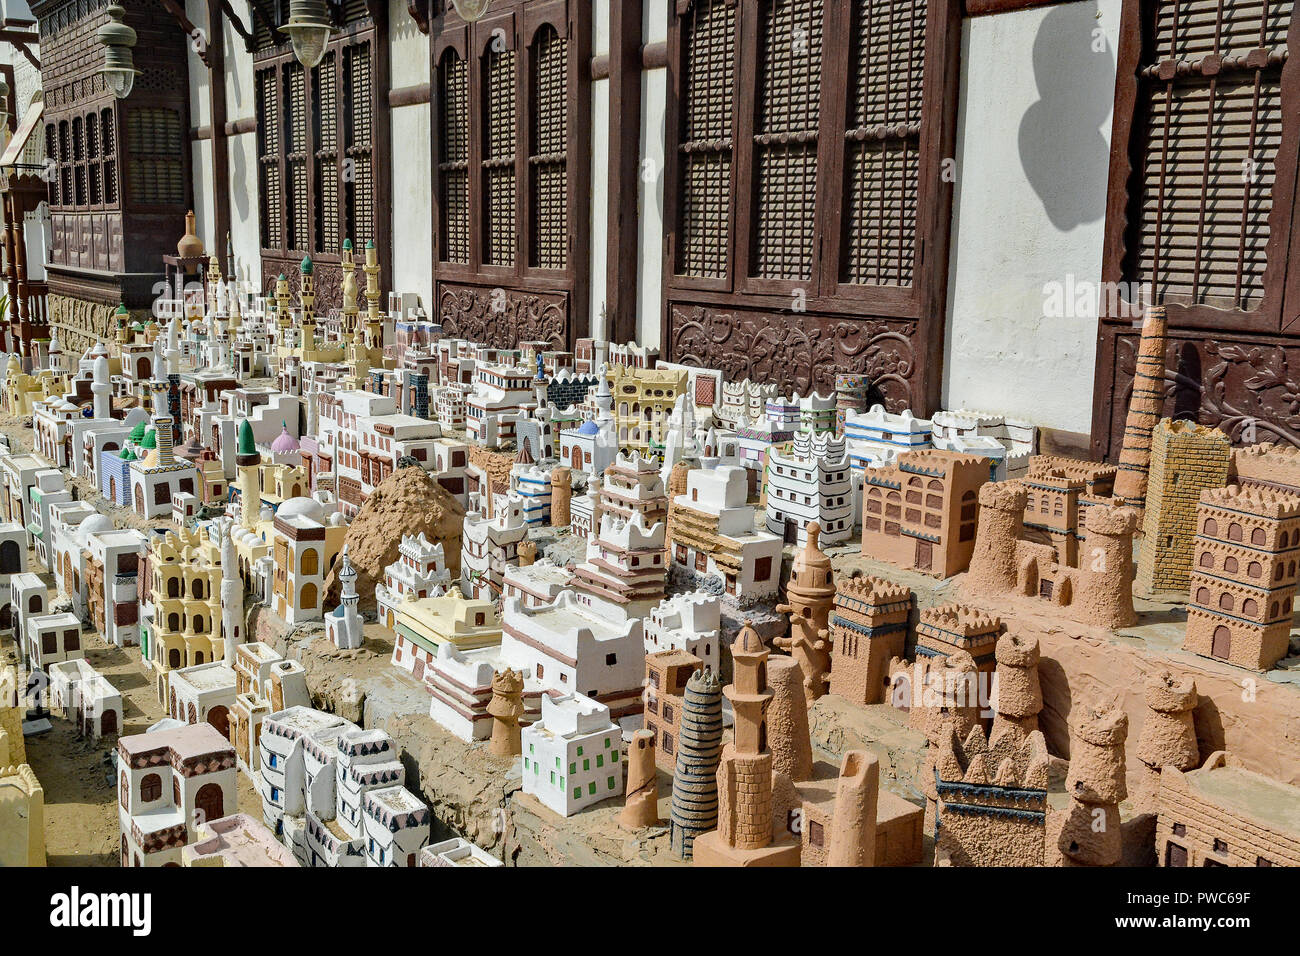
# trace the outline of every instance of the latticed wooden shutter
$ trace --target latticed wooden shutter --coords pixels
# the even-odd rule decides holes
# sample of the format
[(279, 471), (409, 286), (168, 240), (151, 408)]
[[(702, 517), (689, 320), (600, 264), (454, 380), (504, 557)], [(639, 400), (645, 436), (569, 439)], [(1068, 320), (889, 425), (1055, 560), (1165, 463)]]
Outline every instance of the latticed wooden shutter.
[(340, 225), (340, 192), (338, 74), (337, 54), (330, 50), (313, 73), (314, 101), (316, 107), (313, 115), (315, 138), (314, 167), (316, 202), (316, 220), (314, 248), (316, 253), (335, 253), (341, 248)]
[(306, 76), (301, 64), (289, 63), (284, 66), (285, 146), (285, 198), (288, 226), (287, 247), (292, 250), (304, 250), (308, 248), (310, 221), (310, 202), (308, 188), (308, 162), (307, 149), (308, 117)]
[(681, 198), (676, 270), (681, 275), (710, 278), (727, 277), (731, 218), (731, 186), (734, 135), (733, 130), (734, 72), (736, 52), (736, 12), (728, 0), (694, 0), (683, 18), (682, 31), (684, 53), (682, 127), (680, 144)]
[(104, 204), (112, 205), (118, 203), (118, 182), (117, 178), (118, 150), (114, 110), (110, 107), (100, 111), (101, 149), (103, 158)]
[(439, 179), (442, 235), (441, 258), (446, 262), (468, 264), (470, 253), (469, 222), (469, 100), (467, 63), (451, 48), (444, 53), (439, 73)]
[(374, 91), (371, 43), (365, 42), (344, 48), (346, 67), (345, 83), (345, 138), (349, 172), (344, 182), (348, 234), (360, 243), (375, 238), (375, 202), (373, 140), (374, 134)]
[(86, 144), (83, 119), (79, 117), (74, 117), (71, 124), (73, 146), (74, 174), (74, 203), (79, 206), (85, 206), (87, 202), (87, 193)]
[(180, 114), (174, 110), (158, 108), (132, 107), (127, 111), (126, 126), (130, 164), (128, 173), (132, 200), (136, 203), (147, 205), (179, 205), (185, 203), (186, 193), (183, 156), (184, 142)]
[[(47, 159), (57, 161), (59, 156), (57, 128), (55, 124), (50, 123), (45, 126), (45, 155)], [(55, 176), (51, 181), (49, 187), (49, 202), (51, 206), (56, 207), (63, 205), (59, 177)]]
[(256, 75), (258, 166), (260, 206), (261, 247), (271, 249), (280, 248), (283, 240), (282, 225), (282, 186), (280, 168), (281, 140), (281, 113), (279, 107), (279, 85), (277, 81), (277, 67), (259, 70)]
[(849, 114), (846, 132), (845, 228), (838, 280), (849, 284), (911, 286), (915, 259), (919, 150), (925, 56), (926, 0), (853, 0), (851, 12)]
[(755, 187), (753, 275), (764, 278), (804, 281), (811, 279), (815, 244), (819, 122), (822, 61), (823, 0), (765, 0), (760, 9), (760, 73), (754, 136), (754, 175)]
[(86, 149), (87, 153), (89, 184), (89, 200), (92, 205), (99, 205), (103, 204), (102, 170), (100, 150), (100, 126), (98, 113), (89, 113), (85, 120)]
[(515, 50), (498, 49), (495, 42), (486, 55), (485, 133), (482, 165), (485, 179), (487, 219), (483, 259), (488, 265), (513, 266), (516, 248), (516, 103)]
[(1252, 312), (1263, 301), (1269, 224), (1284, 115), (1280, 85), (1293, 4), (1254, 0), (1181, 0), (1154, 6), (1150, 50), (1139, 66), (1140, 93), (1147, 107), (1147, 135), (1138, 148), (1140, 180), (1131, 186), (1126, 280), (1149, 287), (1157, 302)]
[(568, 69), (567, 42), (551, 25), (544, 25), (536, 38), (532, 55), (532, 86), (534, 101), (531, 113), (532, 140), (529, 159), (531, 186), (530, 230), (532, 251), (530, 264), (539, 268), (562, 269), (567, 265), (568, 236), (567, 183), (567, 83)]

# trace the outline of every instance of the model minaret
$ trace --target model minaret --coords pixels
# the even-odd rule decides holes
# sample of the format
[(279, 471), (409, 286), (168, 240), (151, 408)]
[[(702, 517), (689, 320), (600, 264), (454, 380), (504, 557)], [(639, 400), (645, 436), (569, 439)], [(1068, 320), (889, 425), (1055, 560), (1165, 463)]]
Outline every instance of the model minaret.
[(346, 648), (360, 647), (361, 643), (361, 624), (358, 610), (359, 596), (356, 589), (357, 572), (349, 557), (346, 543), (342, 549), (339, 577), (341, 588), (341, 606), (343, 610), (343, 626), (335, 631), (340, 637), (339, 647)]
[(698, 866), (799, 866), (801, 845), (786, 830), (774, 841), (773, 826), (773, 756), (767, 746), (766, 717), (773, 695), (766, 678), (768, 650), (755, 630), (747, 623), (740, 631), (731, 648), (734, 667), (733, 683), (723, 689), (734, 710), (734, 741), (723, 748), (718, 774), (718, 828), (695, 839), (693, 859)]
[(151, 384), (153, 396), (153, 423), (155, 431), (157, 455), (156, 462), (159, 467), (171, 466), (174, 462), (172, 449), (174, 444), (173, 420), (167, 409), (165, 401), (166, 386), (158, 381)]
[(536, 356), (536, 372), (533, 382), (536, 402), (539, 410), (546, 409), (548, 398), (547, 387), (548, 383), (544, 368), (544, 358), (540, 349)]
[(52, 335), (48, 349), (48, 360), (47, 364), (49, 369), (56, 374), (60, 374), (65, 371), (63, 352), (56, 332)]
[(804, 675), (805, 694), (810, 705), (826, 693), (827, 674), (830, 670), (830, 650), (827, 631), (836, 593), (830, 560), (819, 547), (820, 525), (815, 520), (807, 526), (805, 547), (796, 555), (787, 589), (787, 603), (777, 606), (776, 611), (789, 615), (791, 633), (788, 638), (777, 638), (774, 643), (789, 652), (799, 663)]
[(1164, 405), (1166, 315), (1164, 305), (1153, 305), (1148, 308), (1143, 322), (1129, 408), (1117, 474), (1114, 484), (1114, 497), (1140, 510), (1144, 507), (1152, 449), (1152, 436)]
[(111, 418), (111, 386), (109, 382), (110, 374), (108, 360), (106, 356), (101, 355), (94, 360), (93, 371), (93, 383), (91, 387), (93, 399), (94, 416), (96, 420), (105, 421)]
[(259, 472), (261, 457), (256, 447), (251, 426), (248, 420), (244, 419), (239, 426), (238, 435), (238, 447), (235, 461), (238, 475), (241, 503), (241, 517), (243, 526), (251, 531), (260, 516), (260, 487)]
[(277, 336), (277, 344), (284, 345), (287, 339), (287, 331), (291, 323), (291, 299), (288, 280), (286, 274), (282, 273), (277, 277), (275, 298), (276, 308), (276, 322), (279, 332)]
[(229, 667), (234, 665), (237, 644), (241, 643), (242, 624), (244, 619), (243, 597), (244, 591), (239, 572), (233, 537), (231, 533), (232, 520), (224, 517), (217, 525), (220, 544), (221, 569), (220, 598), (224, 644), (224, 661)]
[(710, 669), (693, 673), (685, 688), (671, 800), (670, 841), (672, 852), (680, 859), (691, 859), (697, 836), (716, 827), (718, 814), (718, 767), (723, 733), (722, 694), (718, 680)]
[(214, 314), (222, 310), (221, 294), (220, 289), (222, 282), (222, 274), (219, 258), (214, 254), (209, 257), (207, 276), (207, 290), (208, 310), (210, 314)]
[(383, 340), (383, 328), (379, 305), (380, 299), (379, 275), (380, 269), (377, 253), (373, 240), (367, 240), (365, 251), (365, 263), (363, 269), (366, 275), (366, 288), (365, 293), (368, 309), (366, 336), (366, 347), (371, 350), (382, 348)]
[(1133, 802), (1141, 812), (1156, 813), (1162, 768), (1170, 765), (1181, 771), (1188, 771), (1200, 765), (1200, 754), (1193, 713), (1199, 701), (1194, 680), (1186, 676), (1177, 679), (1168, 670), (1151, 675), (1145, 686), (1146, 714), (1138, 740), (1137, 754), (1144, 771)]
[(300, 269), (301, 276), (299, 293), (301, 312), (302, 348), (306, 350), (315, 349), (315, 315), (314, 310), (315, 302), (313, 273), (314, 266), (309, 256), (304, 256)]
[(1007, 633), (999, 637), (995, 649), (996, 668), (995, 693), (992, 703), (995, 713), (990, 740), (995, 742), (1005, 733), (1013, 733), (1022, 740), (1038, 728), (1038, 716), (1043, 706), (1043, 698), (1038, 670), (1041, 649), (1036, 638)]

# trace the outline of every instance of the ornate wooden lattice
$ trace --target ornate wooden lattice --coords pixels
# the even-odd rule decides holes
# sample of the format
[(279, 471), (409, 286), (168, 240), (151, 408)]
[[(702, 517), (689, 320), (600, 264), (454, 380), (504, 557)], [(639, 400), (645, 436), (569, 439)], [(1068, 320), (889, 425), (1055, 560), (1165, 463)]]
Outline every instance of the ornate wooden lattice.
[(513, 266), (516, 252), (516, 221), (515, 214), (516, 192), (516, 105), (515, 52), (493, 43), (486, 54), (486, 91), (483, 159), (482, 163), (487, 210), (484, 263), (500, 266)]
[(438, 76), (440, 95), (438, 101), (440, 130), (438, 171), (439, 177), (442, 241), (440, 245), (442, 261), (468, 265), (470, 255), (469, 198), (469, 106), (468, 73), (466, 61), (452, 48), (443, 54)]
[(769, 0), (763, 4), (760, 43), (761, 71), (754, 145), (757, 191), (755, 222), (754, 275), (766, 278), (806, 281), (812, 278), (816, 217), (819, 117), (822, 56), (823, 7), (821, 0)]
[(309, 147), (307, 138), (308, 118), (306, 73), (300, 64), (294, 62), (283, 65), (284, 96), (285, 182), (285, 202), (288, 230), (286, 238), (289, 250), (307, 251), (310, 247), (309, 232), (311, 217), (311, 207), (308, 188)]
[(344, 127), (347, 157), (344, 185), (347, 217), (346, 232), (360, 242), (375, 237), (375, 194), (373, 148), (374, 126), (374, 105), (372, 53), (370, 42), (364, 42), (343, 48), (347, 69), (344, 97), (346, 116)]
[(283, 241), (283, 216), (281, 194), (281, 124), (275, 119), (280, 116), (279, 101), (278, 69), (274, 66), (267, 69), (259, 70), (256, 75), (256, 110), (259, 121), (257, 125), (260, 241), (263, 248), (279, 248)]
[(337, 53), (329, 50), (312, 76), (314, 100), (317, 105), (314, 115), (315, 144), (314, 161), (315, 190), (318, 200), (315, 205), (316, 220), (314, 253), (333, 252), (341, 248), (339, 203), (340, 195), (335, 185), (340, 177), (340, 154), (338, 136), (338, 76)]
[(673, 6), (669, 48), (670, 86), (680, 97), (670, 101), (666, 218), (673, 228), (665, 261), (664, 351), (672, 358), (720, 367), (737, 359), (728, 350), (763, 346), (771, 355), (745, 366), (790, 388), (825, 387), (839, 371), (873, 374), (877, 393), (894, 410), (929, 411), (937, 400), (951, 187), (940, 178), (941, 162), (953, 149), (959, 6), (943, 0), (680, 0)]
[(1142, 160), (1145, 198), (1133, 223), (1133, 256), (1128, 267), (1129, 280), (1149, 284), (1155, 297), (1162, 302), (1253, 310), (1262, 298), (1276, 158), (1282, 134), (1281, 74), (1292, 5), (1267, 2), (1226, 4), (1185, 1), (1154, 8), (1155, 52), (1140, 71), (1149, 100), (1148, 128)]
[(183, 151), (186, 142), (179, 112), (169, 109), (141, 107), (130, 107), (126, 114), (126, 134), (130, 157), (128, 175), (132, 200), (141, 205), (184, 204), (186, 196), (186, 184)]
[(733, 140), (733, 103), (736, 19), (734, 7), (725, 0), (696, 0), (683, 19), (682, 30), (684, 48), (682, 132), (679, 148), (682, 167), (682, 198), (679, 222), (680, 235), (677, 272), (691, 276), (719, 278), (727, 275)]
[(563, 269), (567, 264), (568, 243), (567, 114), (567, 79), (568, 71), (567, 42), (547, 23), (539, 32), (532, 49), (532, 73), (533, 107), (531, 111), (531, 145), (529, 159), (531, 186), (531, 266), (549, 269)]
[(100, 111), (103, 177), (105, 205), (116, 205), (118, 201), (118, 151), (115, 120), (113, 110), (106, 107)]
[(895, 4), (881, 0), (866, 0), (853, 4), (851, 111), (845, 135), (848, 203), (840, 278), (843, 283), (910, 286), (913, 279), (917, 184), (925, 56), (925, 0)]
[(1289, 239), (1294, 211), (1297, 142), (1296, 79), (1285, 69), (1289, 48), (1297, 42), (1293, 3), (1264, 0), (1188, 0), (1156, 5), (1125, 0), (1122, 31), (1135, 39), (1120, 47), (1103, 278), (1118, 285), (1102, 301), (1093, 425), (1093, 450), (1099, 457), (1118, 455), (1132, 376), (1133, 325), (1142, 305), (1156, 300), (1168, 307), (1170, 351), (1167, 361), (1166, 413), (1224, 427), (1237, 440), (1298, 440), (1300, 432), (1290, 369), (1300, 313), (1300, 279)]
[[(263, 214), (262, 261), (267, 278), (292, 270), (305, 252), (327, 267), (339, 261), (343, 240), (350, 238), (359, 245), (372, 238), (381, 245), (381, 268), (391, 267), (387, 251), (389, 211), (387, 186), (377, 175), (377, 164), (391, 159), (384, 148), (388, 132), (387, 113), (380, 110), (381, 87), (386, 88), (387, 39), (381, 25), (385, 19), (383, 6), (362, 0), (348, 0), (335, 11), (340, 29), (331, 37), (321, 63), (309, 71), (300, 67), (283, 35), (261, 37), (254, 56), (259, 84), (256, 91), (260, 201)], [(317, 303), (322, 310), (339, 304), (338, 270), (326, 268), (316, 273)], [(267, 17), (281, 24), (289, 9), (285, 3), (279, 9), (267, 4)]]

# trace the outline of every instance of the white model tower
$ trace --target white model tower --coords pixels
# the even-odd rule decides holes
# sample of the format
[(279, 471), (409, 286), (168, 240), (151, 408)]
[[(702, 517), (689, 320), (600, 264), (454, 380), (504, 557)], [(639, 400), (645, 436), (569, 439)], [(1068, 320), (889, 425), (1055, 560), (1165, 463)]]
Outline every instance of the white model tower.
[(348, 649), (361, 646), (362, 640), (361, 623), (358, 610), (359, 596), (356, 589), (357, 571), (350, 561), (345, 544), (341, 555), (339, 577), (341, 590), (342, 623), (335, 631), (337, 647)]
[(111, 393), (109, 364), (106, 356), (101, 355), (94, 360), (93, 369), (93, 381), (92, 386), (94, 418), (100, 421), (108, 421), (111, 417)]
[(237, 559), (231, 530), (233, 522), (231, 518), (222, 518), (217, 525), (220, 546), (221, 570), (220, 599), (224, 640), (224, 660), (227, 666), (233, 666), (237, 647), (242, 641), (242, 626), (244, 618), (243, 595), (243, 585), (238, 572)]

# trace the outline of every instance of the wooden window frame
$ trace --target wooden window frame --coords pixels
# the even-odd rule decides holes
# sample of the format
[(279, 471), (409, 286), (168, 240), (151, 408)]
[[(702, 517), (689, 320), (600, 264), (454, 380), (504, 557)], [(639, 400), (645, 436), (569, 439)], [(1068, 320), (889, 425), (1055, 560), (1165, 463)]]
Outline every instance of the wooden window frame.
[[(1300, 417), (1291, 412), (1283, 393), (1293, 379), (1300, 346), (1300, 245), (1292, 242), (1300, 145), (1300, 66), (1283, 63), (1278, 84), (1281, 125), (1274, 161), (1261, 299), (1249, 310), (1194, 303), (1165, 302), (1168, 329), (1165, 414), (1223, 427), (1235, 441), (1300, 442)], [(1156, 26), (1149, 0), (1124, 0), (1121, 12), (1101, 280), (1108, 290), (1144, 276), (1132, 262), (1141, 227), (1138, 217), (1144, 200), (1159, 199), (1158, 187), (1145, 182), (1144, 153), (1151, 118), (1154, 87), (1201, 73), (1212, 80), (1231, 75), (1219, 56), (1206, 70), (1200, 59), (1177, 66), (1158, 58)], [(1128, 407), (1138, 332), (1135, 304), (1104, 295), (1098, 328), (1091, 448), (1095, 458), (1115, 460), (1122, 446), (1123, 412)], [(1294, 11), (1285, 37), (1289, 50), (1300, 49), (1300, 11)], [(1254, 50), (1229, 49), (1229, 55), (1259, 56)], [(1213, 122), (1227, 122), (1217, 110)]]
[[(877, 371), (892, 384), (880, 397), (894, 412), (909, 407), (918, 414), (929, 414), (939, 406), (945, 320), (952, 185), (941, 177), (943, 159), (954, 155), (961, 3), (930, 0), (927, 11), (917, 167), (912, 276), (911, 286), (856, 285), (839, 280), (849, 188), (846, 162), (853, 23), (857, 4), (826, 0), (823, 5), (820, 97), (817, 133), (816, 206), (811, 271), (807, 281), (756, 277), (753, 245), (756, 213), (754, 128), (762, 73), (760, 55), (762, 0), (727, 0), (735, 15), (728, 258), (726, 277), (696, 277), (678, 272), (684, 165), (681, 157), (687, 69), (684, 20), (694, 0), (675, 0), (670, 12), (664, 221), (665, 231), (661, 352), (668, 359), (725, 368), (733, 378), (755, 375), (804, 392), (833, 388), (835, 371)], [(753, 312), (752, 329), (786, 328), (784, 344), (804, 349), (801, 366), (775, 361), (761, 369), (736, 352), (750, 350), (752, 332), (724, 334), (725, 327), (740, 328), (739, 312)], [(711, 343), (703, 354), (685, 344), (681, 328), (690, 323), (709, 329)], [(885, 371), (877, 359), (904, 340), (912, 355)], [(794, 313), (791, 298), (803, 288), (805, 312)], [(835, 345), (862, 336), (870, 340), (847, 348)]]
[[(265, 143), (260, 132), (257, 147), (259, 219), (269, 207), (263, 195), (262, 166), (275, 166), (279, 188), (278, 247), (263, 244), (270, 234), (259, 228), (259, 247), (262, 264), (261, 286), (264, 290), (283, 272), (296, 290), (301, 258), (308, 255), (318, 267), (315, 282), (318, 313), (341, 305), (341, 241), (350, 238), (357, 250), (373, 239), (380, 257), (380, 288), (391, 288), (391, 122), (387, 96), (389, 81), (388, 5), (378, 0), (364, 0), (367, 16), (340, 26), (326, 47), (326, 57), (332, 57), (335, 81), (333, 145), (323, 150), (323, 136), (318, 131), (320, 108), (318, 96), (321, 64), (309, 71), (302, 67), (306, 108), (304, 143), (292, 153), (305, 163), (307, 207), (304, 216), (307, 238), (292, 235), (288, 180), (290, 169), (287, 72), (299, 66), (286, 39), (254, 53), (254, 110), (260, 127), (265, 121), (260, 94), (264, 75), (274, 71), (278, 134), (274, 153), (262, 153)], [(348, 52), (368, 44), (370, 61), (370, 142), (358, 145), (353, 141), (355, 104), (349, 102)], [(344, 159), (363, 159), (370, 169), (372, 215), (371, 235), (352, 235), (352, 184), (341, 177)], [(339, 248), (325, 248), (324, 237), (329, 231), (321, 222), (323, 189), (317, 180), (317, 172), (332, 158), (339, 173), (334, 218)], [(288, 3), (281, 12), (287, 18)]]
[[(450, 333), (509, 348), (524, 340), (550, 340), (559, 348), (570, 348), (589, 326), (591, 62), (592, 10), (586, 0), (551, 0), (539, 3), (512, 0), (493, 4), (486, 18), (467, 25), (448, 7), (432, 18), (430, 30), (431, 89), (438, 90), (444, 80), (443, 58), (450, 50), (466, 64), (468, 113), (468, 263), (446, 261), (447, 221), (443, 198), (443, 117), (436, 102), (431, 117), (431, 168), (433, 172), (433, 234), (434, 314)], [(532, 219), (535, 202), (531, 165), (536, 97), (533, 63), (538, 35), (548, 26), (566, 41), (565, 142), (567, 250), (563, 269), (531, 265), (535, 260)], [(487, 98), (485, 62), (494, 41), (514, 52), (514, 110), (515, 244), (512, 264), (493, 264), (487, 259), (487, 194), (484, 179)], [(504, 314), (481, 315), (494, 290), (503, 290), (509, 303)], [(525, 303), (536, 296), (543, 315), (530, 315)]]

